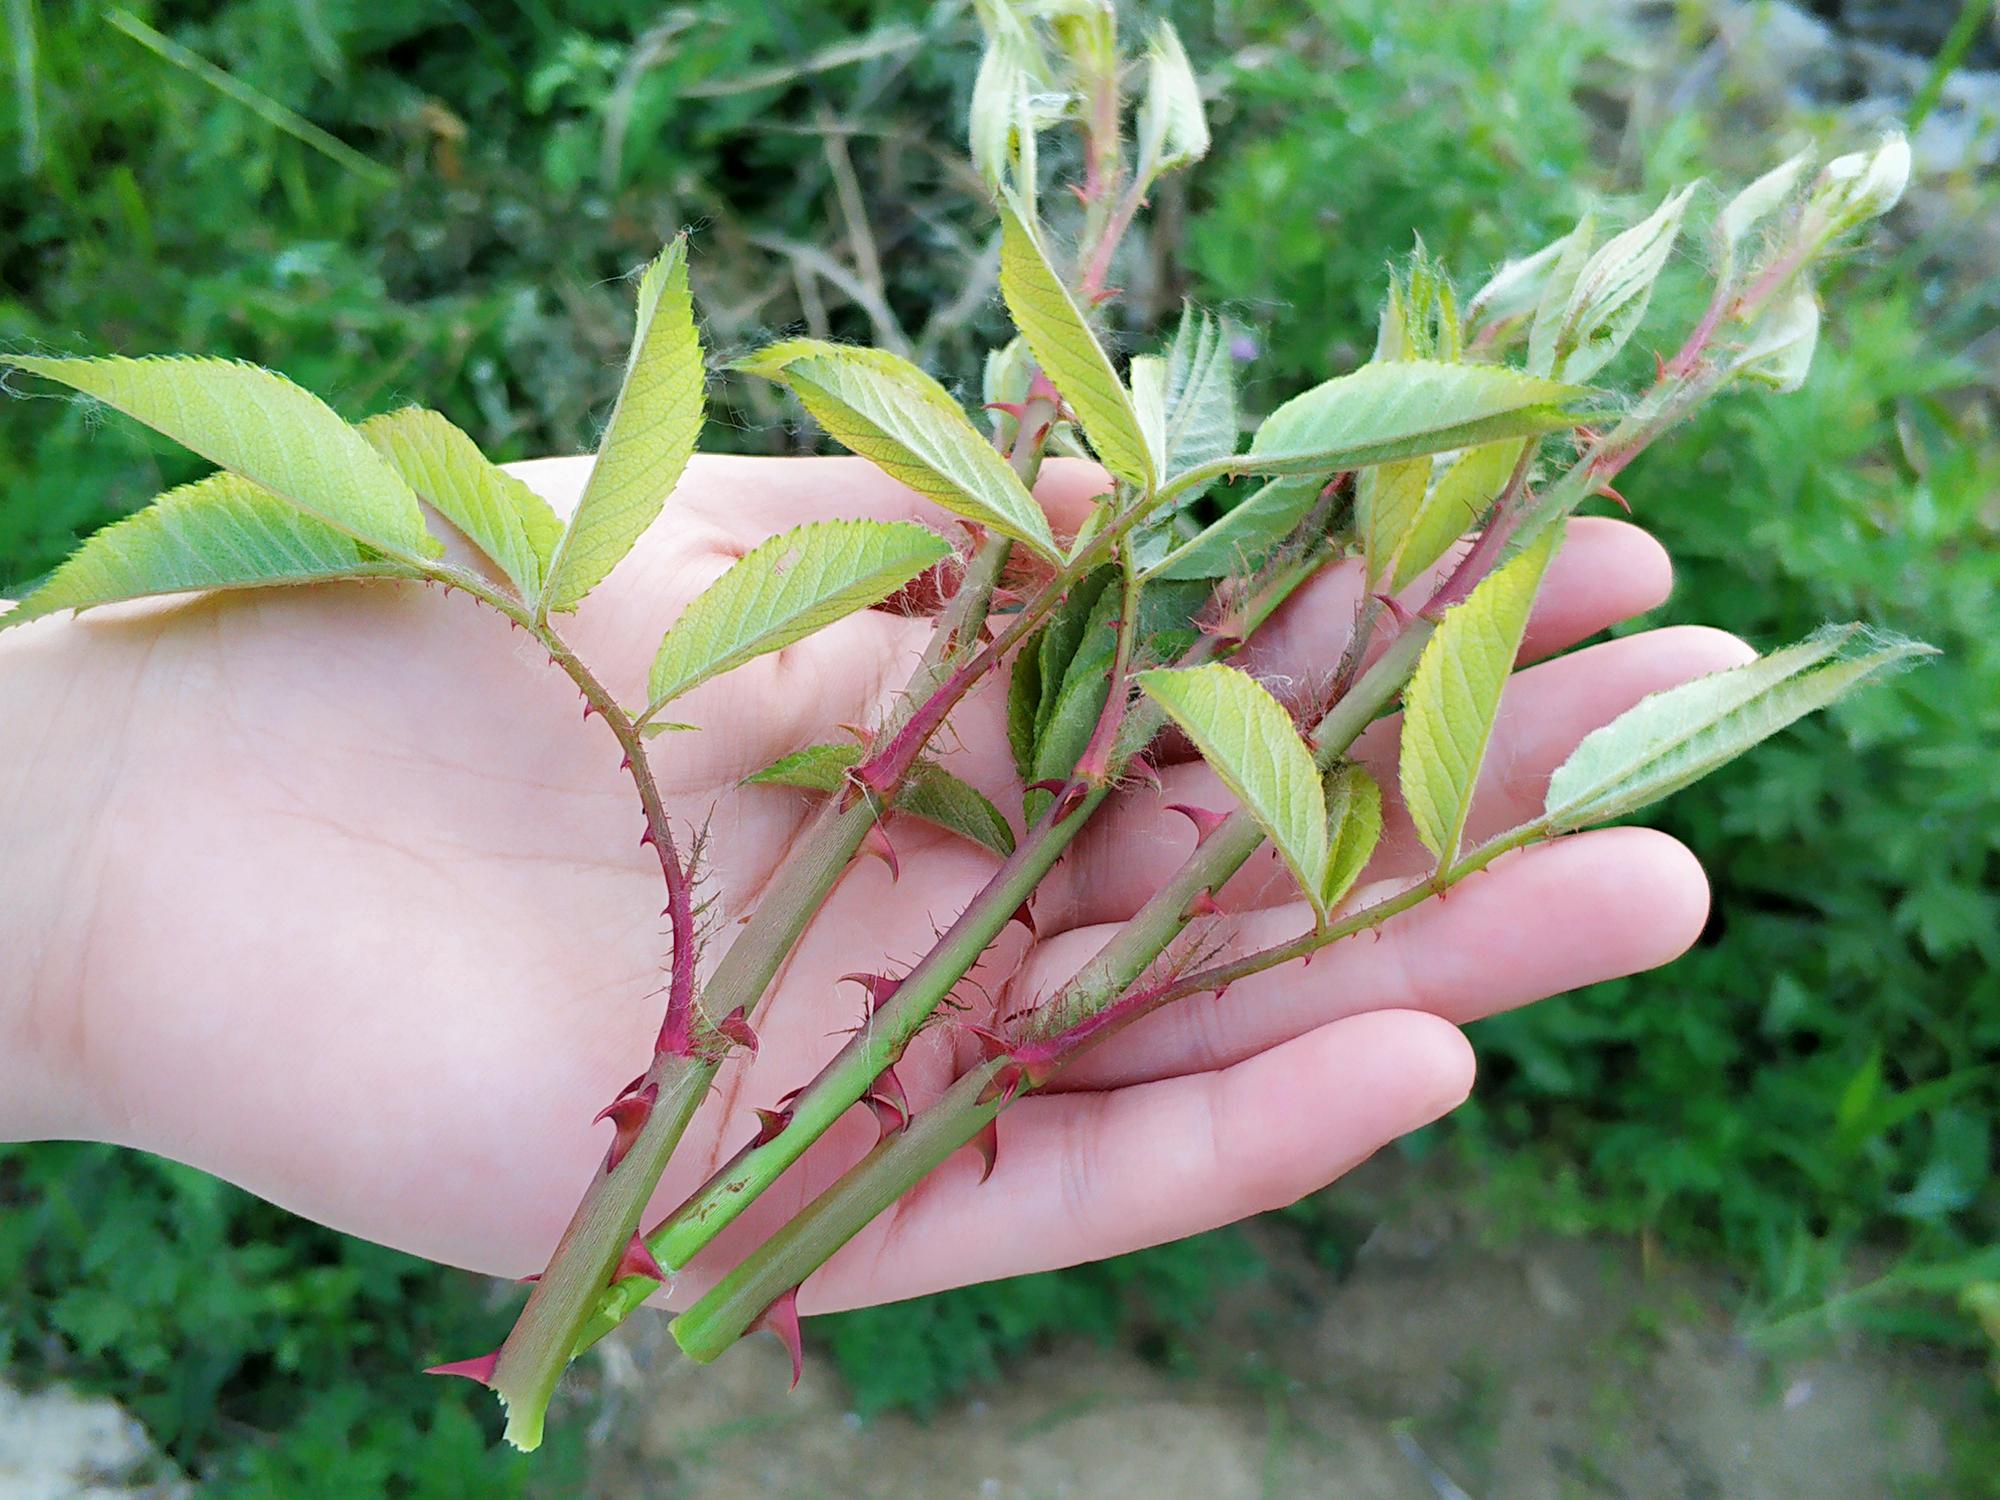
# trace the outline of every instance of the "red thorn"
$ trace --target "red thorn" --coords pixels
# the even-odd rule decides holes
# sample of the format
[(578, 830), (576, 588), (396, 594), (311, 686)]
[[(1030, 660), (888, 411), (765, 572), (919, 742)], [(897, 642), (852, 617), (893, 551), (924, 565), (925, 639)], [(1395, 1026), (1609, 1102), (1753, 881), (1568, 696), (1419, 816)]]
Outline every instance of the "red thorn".
[(1126, 773), (1131, 779), (1145, 782), (1156, 791), (1163, 790), (1163, 782), (1157, 769), (1146, 756), (1136, 755), (1127, 764)]
[(620, 771), (630, 770), (632, 763), (629, 753), (621, 757)]
[(901, 981), (879, 973), (856, 972), (842, 975), (839, 982), (851, 982), (863, 987), (868, 997), (868, 1014), (872, 1016), (899, 988)]
[(1183, 916), (1187, 919), (1204, 916), (1216, 916), (1223, 915), (1223, 911), (1210, 891), (1202, 889), (1189, 903)]
[(1227, 819), (1227, 814), (1193, 805), (1176, 803), (1168, 805), (1167, 810), (1181, 814), (1193, 824), (1196, 833), (1198, 845), (1206, 841)]
[(1225, 983), (1213, 991), (1213, 997), (1218, 1002), (1225, 998), (1230, 987), (1229, 983)]
[(1385, 592), (1370, 596), (1385, 607), (1396, 623), (1399, 629), (1407, 627), (1410, 622), (1411, 617), (1394, 596)]
[(1001, 412), (1008, 415), (1018, 422), (1023, 419), (1025, 411), (1025, 403), (1000, 401), (991, 401), (983, 403), (983, 409)]
[(862, 842), (861, 853), (881, 859), (888, 869), (892, 883), (900, 879), (899, 861), (880, 821), (870, 827)]
[(541, 1273), (533, 1273), (517, 1278), (516, 1277), (517, 1284), (537, 1284), (541, 1279)]
[(655, 835), (652, 827), (649, 823), (638, 840), (640, 846), (644, 847), (655, 843)]
[(593, 1118), (593, 1124), (609, 1119), (614, 1125), (614, 1139), (607, 1159), (606, 1172), (615, 1171), (645, 1126), (658, 1096), (658, 1084), (647, 1084), (641, 1092), (622, 1094)]
[(777, 1108), (789, 1114), (790, 1108), (805, 1092), (805, 1086), (792, 1089), (782, 1096), (777, 1103)]
[(642, 1276), (662, 1284), (666, 1283), (668, 1276), (641, 1236), (635, 1233), (623, 1251), (611, 1278), (613, 1283), (635, 1276)]
[(1009, 921), (1018, 921), (1026, 927), (1032, 937), (1039, 937), (1038, 929), (1030, 908), (1030, 898), (1024, 900), (1012, 915)]
[(895, 1072), (894, 1065), (889, 1065), (879, 1074), (866, 1099), (877, 1120), (881, 1140), (907, 1127), (912, 1116), (906, 1093)]
[(803, 1349), (797, 1305), (798, 1287), (793, 1287), (777, 1297), (751, 1325), (751, 1332), (761, 1329), (773, 1332), (790, 1355), (792, 1370), (790, 1389), (795, 1390), (802, 1375), (803, 1365)]
[(864, 726), (846, 721), (841, 721), (835, 726), (844, 730), (854, 738), (860, 746), (866, 747), (870, 745), (874, 737), (873, 731)]
[(789, 1108), (767, 1109), (756, 1107), (753, 1111), (759, 1119), (759, 1131), (754, 1144), (760, 1146), (766, 1144), (777, 1137), (791, 1122), (792, 1112)]
[(985, 1124), (971, 1142), (982, 1158), (982, 1168), (980, 1180), (982, 1185), (991, 1178), (997, 1159), (998, 1140), (997, 1117)]
[(582, 711), (582, 718), (586, 722), (594, 710), (592, 705), (586, 701)]
[(1008, 1051), (1011, 1045), (1004, 1037), (989, 1027), (975, 1023), (964, 1023), (964, 1030), (976, 1039), (980, 1046), (983, 1056), (989, 1060)]
[(1065, 184), (1081, 205), (1088, 207), (1091, 201), (1091, 195), (1084, 187), (1074, 182)]
[(758, 1053), (758, 1037), (748, 1022), (745, 1007), (739, 1006), (720, 1021), (716, 1027), (722, 1035), (737, 1045), (747, 1047), (753, 1057)]
[(437, 1375), (455, 1376), (471, 1380), (482, 1385), (490, 1386), (499, 1355), (497, 1349), (482, 1356), (428, 1367), (423, 1373)]
[(1598, 485), (1598, 493), (1614, 502), (1629, 515), (1632, 514), (1632, 508), (1626, 498), (1616, 489), (1607, 483)]

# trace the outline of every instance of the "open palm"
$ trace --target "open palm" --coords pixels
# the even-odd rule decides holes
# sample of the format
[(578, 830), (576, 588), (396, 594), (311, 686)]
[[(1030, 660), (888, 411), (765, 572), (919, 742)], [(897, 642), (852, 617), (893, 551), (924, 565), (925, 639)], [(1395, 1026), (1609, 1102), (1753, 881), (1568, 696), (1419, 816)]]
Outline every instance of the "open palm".
[[(616, 746), (530, 640), (467, 598), (407, 584), (268, 591), (37, 622), (0, 639), (0, 952), (0, 1132), (106, 1138), (181, 1158), (342, 1229), (467, 1267), (517, 1275), (541, 1266), (609, 1138), (590, 1118), (647, 1059), (663, 1000), (659, 877)], [(1695, 861), (1661, 834), (1611, 829), (1523, 852), (1371, 937), (1148, 1018), (1007, 1114), (991, 1181), (968, 1152), (949, 1162), (808, 1282), (803, 1307), (824, 1310), (1118, 1253), (1291, 1201), (1460, 1101), (1473, 1070), (1457, 1022), (1668, 960), (1697, 935), (1707, 898)], [(717, 951), (784, 861), (811, 808), (807, 793), (738, 783), (773, 758), (879, 719), (929, 634), (924, 620), (866, 611), (696, 691), (674, 709), (700, 731), (653, 741), (653, 760), (675, 819), (706, 830), (707, 931)], [(750, 1111), (804, 1082), (862, 1016), (862, 993), (839, 976), (912, 963), (993, 869), (990, 853), (922, 824), (893, 822), (901, 879), (866, 859), (845, 876), (755, 1018), (762, 1049), (726, 1065), (659, 1192), (663, 1212), (755, 1129)], [(733, 558), (784, 526), (834, 516), (945, 519), (856, 459), (696, 459), (663, 518), (564, 631), (615, 693), (636, 701), (658, 633)], [(1192, 831), (1165, 804), (1227, 800), (1191, 758), (1115, 798), (1057, 868), (1033, 906), (1038, 936), (1013, 924), (959, 993), (970, 1004), (1016, 1010), (1063, 980), (1192, 848)], [(1474, 832), (1522, 821), (1577, 738), (1648, 692), (1743, 659), (1744, 647), (1718, 632), (1674, 628), (1598, 645), (1527, 671), (1508, 690)], [(1634, 527), (1581, 520), (1550, 574), (1524, 654), (1545, 657), (1658, 602), (1669, 582), (1664, 554)], [(1345, 644), (1360, 581), (1336, 568), (1288, 603), (1243, 660), (1276, 688), (1324, 674)], [(877, 1127), (857, 1109), (680, 1279), (681, 1301), (857, 1156)], [(953, 769), (1007, 807), (1020, 805), (995, 682), (960, 708), (942, 745)], [(1222, 894), (1244, 941), (1259, 947), (1311, 923), (1275, 862), (1256, 860)], [(968, 1050), (948, 1021), (920, 1035), (898, 1072), (917, 1105), (943, 1087)], [(1059, 530), (1075, 527), (1098, 483), (1089, 465), (1051, 464), (1041, 491)], [(1369, 881), (1421, 874), (1409, 826), (1394, 809)], [(518, 471), (566, 511), (588, 461), (548, 460)], [(1393, 788), (1394, 725), (1379, 724), (1360, 746)]]

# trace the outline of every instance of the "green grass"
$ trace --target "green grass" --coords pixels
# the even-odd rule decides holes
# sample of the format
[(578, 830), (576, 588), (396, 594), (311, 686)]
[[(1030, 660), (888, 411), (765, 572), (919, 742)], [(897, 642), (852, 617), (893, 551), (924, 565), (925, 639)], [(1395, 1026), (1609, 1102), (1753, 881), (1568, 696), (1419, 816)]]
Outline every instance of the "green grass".
[[(976, 273), (991, 227), (967, 204), (951, 141), (971, 72), (967, 14), (918, 4), (659, 7), (630, 0), (504, 6), (287, 0), (133, 7), (140, 21), (229, 75), (226, 88), (76, 3), (13, 5), (34, 23), (33, 54), (16, 51), (0, 155), (0, 345), (139, 352), (198, 348), (280, 366), (355, 417), (412, 398), (443, 408), (502, 458), (588, 446), (623, 359), (626, 272), (689, 223), (709, 338), (726, 355), (781, 329), (906, 340), (940, 375), (967, 382), (1000, 314)], [(1995, 208), (1993, 187), (1964, 182), (1926, 240), (1857, 263), (1833, 292), (1831, 331), (1804, 393), (1734, 403), (1651, 454), (1622, 487), (1681, 562), (1669, 619), (1714, 621), (1770, 646), (1829, 618), (1863, 617), (1938, 641), (1944, 660), (1771, 747), (1674, 806), (1660, 822), (1699, 850), (1715, 878), (1717, 919), (1698, 950), (1663, 973), (1601, 987), (1476, 1027), (1485, 1073), (1475, 1105), (1424, 1144), (1450, 1152), (1508, 1222), (1653, 1235), (1671, 1252), (1716, 1257), (1741, 1279), (1747, 1323), (1779, 1346), (1855, 1326), (1973, 1350), (2000, 1276), (1992, 1133), (2000, 1099), (2000, 827), (1990, 769), (2000, 731), (2000, 649), (1990, 628), (2000, 571), (2000, 457), (1964, 351), (2000, 299), (1953, 238)], [(1248, 1), (1181, 11), (1196, 62), (1221, 89), (1215, 158), (1158, 205), (1168, 226), (1123, 268), (1136, 342), (1188, 293), (1228, 309), (1257, 336), (1253, 404), (1353, 363), (1366, 349), (1386, 263), (1420, 235), (1467, 281), (1560, 231), (1586, 201), (1635, 205), (1677, 175), (1745, 176), (1815, 127), (1725, 71), (1712, 109), (1624, 138), (1621, 113), (1634, 79), (1603, 40), (1532, 0), (1491, 5)], [(62, 1376), (127, 1399), (179, 1460), (239, 1494), (563, 1494), (562, 1475), (485, 1456), (486, 1403), (408, 1374), (505, 1319), (468, 1280), (315, 1229), (186, 1170), (94, 1148), (35, 1146), (0, 1152), (0, 1339), (15, 1377)], [(987, 1378), (1052, 1327), (1131, 1330), (1171, 1355), (1214, 1285), (1249, 1264), (1243, 1240), (1215, 1237), (1114, 1264), (823, 1321), (819, 1335), (870, 1411)], [(191, 472), (186, 459), (63, 405), (0, 401), (0, 585), (26, 582), (89, 530)], [(816, 243), (855, 263), (837, 189), (851, 171), (884, 280), (870, 312), (788, 247)], [(760, 389), (723, 389), (709, 445), (782, 453), (804, 442)], [(1353, 1228), (1312, 1207), (1296, 1213), (1336, 1265)], [(286, 124), (294, 115), (389, 174), (380, 174)]]

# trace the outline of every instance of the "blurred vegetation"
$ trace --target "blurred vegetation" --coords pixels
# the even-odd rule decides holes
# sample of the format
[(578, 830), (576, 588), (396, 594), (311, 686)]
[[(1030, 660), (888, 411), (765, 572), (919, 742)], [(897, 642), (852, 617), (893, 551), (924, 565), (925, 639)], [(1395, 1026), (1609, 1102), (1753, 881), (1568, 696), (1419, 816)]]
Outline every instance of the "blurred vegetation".
[[(68, 349), (221, 352), (281, 367), (355, 417), (413, 398), (446, 410), (500, 458), (588, 447), (624, 354), (628, 271), (680, 224), (697, 226), (697, 280), (712, 344), (725, 353), (796, 328), (902, 346), (962, 384), (998, 323), (990, 231), (957, 145), (974, 44), (968, 4), (679, 5), (555, 0), (235, 0), (220, 6), (10, 0), (11, 92), (0, 157), (0, 342)], [(1768, 647), (1829, 618), (1862, 617), (1937, 641), (1945, 659), (1758, 753), (1664, 815), (1714, 874), (1717, 920), (1698, 950), (1662, 973), (1593, 989), (1476, 1027), (1486, 1075), (1474, 1105), (1419, 1142), (1510, 1225), (1641, 1234), (1670, 1253), (1715, 1257), (1741, 1277), (1747, 1326), (1775, 1344), (1858, 1328), (1976, 1349), (2000, 1279), (1993, 1129), (2000, 1112), (2000, 819), (1991, 768), (1999, 735), (2000, 457), (1973, 357), (2000, 295), (1961, 240), (1996, 223), (1995, 188), (1968, 180), (1928, 184), (1930, 207), (1829, 289), (1830, 331), (1805, 392), (1732, 402), (1644, 459), (1623, 487), (1682, 568), (1667, 619), (1716, 622)], [(1176, 12), (1215, 95), (1216, 156), (1166, 192), (1119, 273), (1135, 343), (1187, 295), (1228, 309), (1257, 337), (1250, 405), (1352, 365), (1366, 350), (1386, 261), (1420, 235), (1467, 280), (1561, 232), (1585, 202), (1637, 203), (1676, 176), (1745, 177), (1825, 126), (1727, 58), (1698, 109), (1673, 96), (1678, 74), (1547, 1), (1238, 0)], [(533, 1469), (487, 1453), (488, 1403), (409, 1373), (505, 1321), (468, 1280), (309, 1226), (193, 1172), (100, 1147), (36, 1146), (0, 1151), (0, 1353), (14, 1379), (58, 1375), (125, 1399), (180, 1462), (236, 1495), (568, 1493), (564, 1456)], [(1169, 1355), (1250, 1250), (1228, 1234), (1096, 1267), (822, 1321), (818, 1330), (868, 1411), (976, 1380), (1050, 1329), (1144, 1330)], [(85, 532), (192, 472), (186, 458), (64, 404), (0, 401), (0, 586), (32, 579)], [(761, 389), (727, 387), (709, 444), (780, 453), (810, 442)], [(1705, 40), (1703, 8), (1685, 5), (1667, 50)], [(1333, 1215), (1307, 1204), (1289, 1217), (1331, 1239)]]

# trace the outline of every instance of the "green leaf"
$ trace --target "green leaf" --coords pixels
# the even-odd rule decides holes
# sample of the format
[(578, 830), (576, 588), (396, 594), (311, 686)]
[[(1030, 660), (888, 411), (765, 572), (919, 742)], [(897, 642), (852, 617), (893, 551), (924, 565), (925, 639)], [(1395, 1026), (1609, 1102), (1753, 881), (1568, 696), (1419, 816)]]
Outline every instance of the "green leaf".
[(609, 574), (661, 512), (693, 452), (704, 420), (703, 354), (694, 321), (684, 235), (675, 239), (650, 265), (640, 283), (634, 336), (625, 378), (583, 493), (547, 567), (541, 612), (572, 610)]
[(1225, 462), (1227, 471), (1272, 474), (1324, 474), (1511, 438), (1527, 438), (1575, 424), (1579, 417), (1573, 406), (1584, 393), (1580, 388), (1494, 366), (1454, 364), (1425, 360), (1403, 360), (1369, 365), (1308, 390), (1277, 408), (1257, 431), (1248, 454)]
[(564, 526), (545, 501), (524, 483), (487, 460), (470, 437), (434, 411), (409, 407), (361, 422), (357, 430), (415, 492), (468, 537), (513, 582), (523, 599), (533, 599), (539, 591), (543, 571)]
[[(929, 761), (919, 760), (905, 781), (895, 805), (897, 811), (914, 816), (985, 847), (1004, 858), (1014, 851), (1015, 837), (1001, 812), (980, 791)], [(747, 783), (791, 786), (821, 792), (837, 792), (845, 783), (847, 773), (861, 759), (858, 746), (826, 743), (810, 747), (783, 758), (746, 779)]]
[(1666, 264), (1696, 184), (1669, 195), (1649, 217), (1612, 238), (1593, 254), (1577, 275), (1558, 327), (1554, 372), (1567, 380), (1588, 380), (1619, 351), (1644, 319), (1654, 285)]
[(648, 716), (700, 683), (796, 641), (853, 612), (879, 602), (950, 553), (950, 546), (935, 533), (917, 523), (838, 520), (810, 523), (772, 537), (741, 557), (689, 604), (663, 638), (650, 670)]
[(1662, 798), (1720, 767), (1806, 714), (1832, 703), (1863, 684), (1936, 653), (1923, 643), (1877, 636), (1858, 624), (1823, 627), (1806, 640), (1742, 666), (1711, 674), (1650, 696), (1608, 724), (1586, 736), (1551, 779), (1545, 803), (1551, 827), (1561, 832), (1623, 816)]
[(1356, 478), (1356, 515), (1371, 589), (1395, 573), (1398, 559), (1429, 494), (1432, 464), (1428, 456), (1378, 465), (1363, 470)]
[(1436, 858), (1440, 873), (1454, 864), (1505, 683), (1513, 669), (1539, 583), (1560, 540), (1562, 527), (1550, 526), (1534, 545), (1483, 580), (1465, 602), (1449, 610), (1420, 658), (1407, 692), (1400, 761), (1402, 797), (1422, 842)]
[(1140, 686), (1193, 741), (1207, 762), (1270, 839), (1315, 907), (1322, 912), (1327, 854), (1327, 808), (1319, 772), (1285, 709), (1254, 678), (1227, 664), (1211, 663), (1189, 669), (1148, 671), (1139, 675)]
[(1383, 826), (1381, 790), (1371, 776), (1357, 764), (1342, 765), (1324, 783), (1327, 808), (1328, 852), (1320, 890), (1320, 910), (1327, 913), (1337, 908), (1364, 871), (1380, 839)]
[[(1068, 778), (1086, 748), (1109, 695), (1109, 674), (1116, 658), (1117, 636), (1113, 627), (1122, 607), (1122, 586), (1111, 568), (1112, 580), (1102, 589), (1055, 686), (1046, 675), (1043, 680), (1043, 704), (1031, 781)], [(1172, 660), (1185, 652), (1198, 637), (1191, 621), (1212, 590), (1205, 582), (1151, 584), (1142, 589), (1134, 650), (1139, 661)], [(1023, 799), (1029, 818), (1037, 817), (1047, 804), (1049, 793), (1036, 790)]]
[(1467, 449), (1439, 474), (1413, 516), (1397, 550), (1392, 587), (1399, 591), (1438, 559), (1474, 525), (1511, 476), (1524, 446), (1520, 440), (1508, 440)]
[(54, 358), (6, 355), (8, 362), (93, 396), (382, 553), (416, 563), (436, 557), (442, 548), (425, 530), (416, 495), (364, 439), (318, 398), (277, 373), (249, 364), (206, 358)]
[[(1233, 367), (1228, 350), (1227, 328), (1220, 320), (1190, 306), (1185, 308), (1165, 365), (1163, 441), (1159, 456), (1160, 477), (1167, 480), (1233, 453), (1238, 436)], [(1196, 498), (1200, 491), (1187, 491), (1182, 502)]]
[(1006, 725), (1008, 742), (1016, 772), (1024, 783), (1031, 781), (1035, 739), (1035, 726), (1041, 699), (1040, 658), (1041, 632), (1027, 639), (1015, 654), (1010, 671)]
[(1183, 167), (1206, 156), (1210, 146), (1210, 133), (1197, 80), (1182, 43), (1171, 23), (1163, 19), (1157, 25), (1147, 54), (1148, 82), (1136, 121), (1138, 176), (1148, 183), (1161, 174)]
[(827, 344), (810, 353), (790, 352), (777, 362), (754, 357), (747, 368), (786, 384), (827, 432), (852, 451), (951, 511), (1029, 545), (1047, 558), (1061, 559), (1044, 513), (1012, 467), (976, 429), (942, 387), (910, 363), (885, 351)]
[(909, 360), (880, 348), (802, 337), (774, 342), (731, 364), (728, 368), (782, 382), (787, 368), (802, 359), (824, 359), (864, 365), (907, 386), (941, 410), (963, 417), (961, 405), (940, 382)]
[(1325, 475), (1273, 478), (1214, 523), (1173, 550), (1149, 570), (1147, 577), (1165, 580), (1201, 579), (1247, 575), (1305, 520), (1320, 495)]
[(65, 609), (81, 611), (102, 604), (180, 593), (368, 577), (424, 577), (422, 569), (379, 554), (294, 508), (241, 476), (223, 472), (165, 493), (144, 509), (93, 534), (14, 610), (0, 615), (0, 630)]
[(1096, 455), (1109, 471), (1150, 491), (1156, 478), (1150, 450), (1128, 392), (1120, 381), (1110, 359), (1046, 257), (1035, 232), (1012, 194), (1003, 194), (999, 206), (1002, 223), (1000, 286), (1009, 313), (1044, 372), (1076, 415)]

